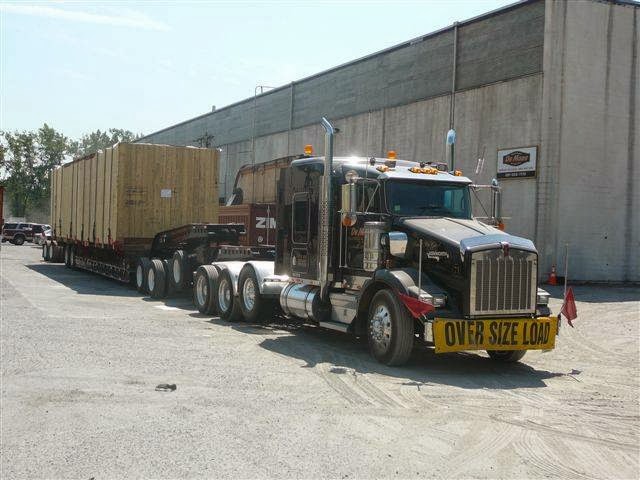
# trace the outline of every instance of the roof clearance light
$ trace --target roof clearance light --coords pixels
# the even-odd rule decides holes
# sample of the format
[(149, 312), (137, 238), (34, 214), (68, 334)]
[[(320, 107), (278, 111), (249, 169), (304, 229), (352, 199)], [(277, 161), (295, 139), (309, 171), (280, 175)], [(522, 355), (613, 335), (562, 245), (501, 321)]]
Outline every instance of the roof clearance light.
[(457, 170), (454, 171), (454, 176), (461, 176), (463, 175), (462, 172), (463, 171)]
[(304, 146), (304, 154), (309, 156), (313, 154), (313, 149), (312, 145), (308, 144)]
[(413, 173), (422, 173), (422, 169), (418, 167), (411, 167), (410, 169), (409, 167), (409, 171)]
[(437, 168), (428, 167), (421, 169), (422, 173), (426, 174), (437, 175), (439, 171), (438, 170)]
[(396, 151), (392, 150), (389, 150), (387, 153), (387, 158), (392, 159), (396, 159), (397, 157)]
[(377, 167), (376, 166), (376, 171), (377, 170), (383, 173), (388, 171), (391, 168), (385, 165), (381, 165)]

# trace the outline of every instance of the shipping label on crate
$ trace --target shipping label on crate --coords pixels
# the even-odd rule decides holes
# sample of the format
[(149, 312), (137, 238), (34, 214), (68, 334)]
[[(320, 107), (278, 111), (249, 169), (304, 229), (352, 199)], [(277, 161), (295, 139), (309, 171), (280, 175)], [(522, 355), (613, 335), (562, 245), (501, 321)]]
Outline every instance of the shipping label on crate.
[(160, 196), (162, 198), (171, 198), (172, 196), (172, 189), (161, 189)]
[(498, 153), (497, 178), (511, 178), (536, 177), (537, 147), (523, 147), (499, 150)]

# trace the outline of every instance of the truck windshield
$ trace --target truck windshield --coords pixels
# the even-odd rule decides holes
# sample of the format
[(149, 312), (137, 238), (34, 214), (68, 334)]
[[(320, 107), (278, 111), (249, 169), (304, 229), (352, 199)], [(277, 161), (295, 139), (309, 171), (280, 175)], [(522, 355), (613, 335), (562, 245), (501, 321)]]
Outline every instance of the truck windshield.
[(471, 212), (469, 191), (466, 185), (456, 184), (445, 184), (433, 182), (397, 181), (387, 181), (386, 186), (387, 207), (390, 214), (405, 216), (416, 216), (447, 217), (465, 219), (471, 219)]

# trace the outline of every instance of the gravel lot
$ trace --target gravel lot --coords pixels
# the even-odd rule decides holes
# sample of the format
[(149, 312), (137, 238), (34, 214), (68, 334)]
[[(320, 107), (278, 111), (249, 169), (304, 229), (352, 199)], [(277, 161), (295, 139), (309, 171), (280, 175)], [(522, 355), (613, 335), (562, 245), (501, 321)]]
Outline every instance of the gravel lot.
[[(38, 248), (1, 245), (1, 478), (137, 478), (141, 477), (450, 478), (638, 478), (640, 450), (639, 359), (640, 292), (638, 288), (576, 287), (579, 317), (575, 329), (563, 327), (554, 352), (529, 352), (520, 365), (500, 366), (480, 354), (435, 354), (428, 348), (416, 348), (409, 365), (401, 368), (383, 367), (370, 359), (365, 344), (345, 335), (292, 324), (251, 325), (230, 323), (198, 314), (187, 297), (160, 302), (141, 297), (136, 291), (109, 280), (41, 261)], [(177, 383), (173, 393), (154, 390), (159, 383)], [(552, 310), (559, 310), (561, 289), (553, 289)]]

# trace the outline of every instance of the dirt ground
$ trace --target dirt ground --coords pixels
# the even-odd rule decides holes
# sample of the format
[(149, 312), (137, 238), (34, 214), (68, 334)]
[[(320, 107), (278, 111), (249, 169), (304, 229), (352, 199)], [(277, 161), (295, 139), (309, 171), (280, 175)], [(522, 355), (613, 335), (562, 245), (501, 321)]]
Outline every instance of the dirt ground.
[[(155, 302), (120, 284), (56, 264), (43, 263), (38, 248), (3, 244), (0, 255), (1, 323), (1, 478), (135, 478), (148, 477), (268, 478), (638, 478), (640, 453), (639, 352), (640, 289), (580, 285), (575, 288), (579, 317), (573, 330), (564, 324), (554, 352), (529, 352), (520, 364), (502, 366), (475, 352), (437, 355), (429, 348), (417, 346), (408, 366), (397, 368), (381, 366), (370, 358), (365, 344), (351, 337), (293, 323), (232, 324), (196, 313), (188, 296)], [(552, 311), (559, 310), (561, 289), (553, 288)], [(174, 392), (155, 391), (159, 383), (176, 383)]]

